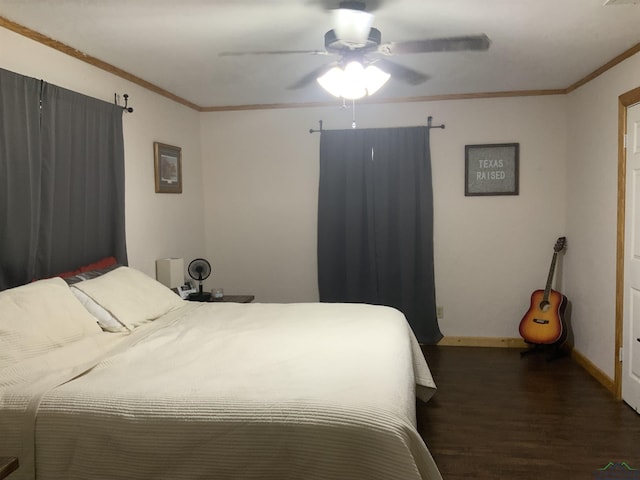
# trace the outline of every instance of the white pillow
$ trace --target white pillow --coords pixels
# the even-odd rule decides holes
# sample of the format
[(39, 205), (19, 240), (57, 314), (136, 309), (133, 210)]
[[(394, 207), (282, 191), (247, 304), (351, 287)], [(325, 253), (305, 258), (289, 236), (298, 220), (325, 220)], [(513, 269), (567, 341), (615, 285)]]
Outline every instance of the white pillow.
[(132, 329), (148, 321), (154, 320), (168, 312), (184, 305), (185, 301), (183, 300), (167, 287), (141, 272), (128, 267), (120, 267), (99, 277), (78, 283), (75, 287), (82, 291), (114, 316), (117, 320), (128, 328)]
[(57, 277), (36, 282), (0, 292), (0, 369), (15, 362), (41, 354), (70, 342), (78, 340), (86, 336), (102, 332), (95, 319), (74, 296), (65, 282)]
[(126, 332), (128, 329), (99, 304), (81, 290), (71, 285), (71, 291), (80, 302), (89, 312), (89, 313), (95, 317), (102, 330), (113, 333), (120, 332)]

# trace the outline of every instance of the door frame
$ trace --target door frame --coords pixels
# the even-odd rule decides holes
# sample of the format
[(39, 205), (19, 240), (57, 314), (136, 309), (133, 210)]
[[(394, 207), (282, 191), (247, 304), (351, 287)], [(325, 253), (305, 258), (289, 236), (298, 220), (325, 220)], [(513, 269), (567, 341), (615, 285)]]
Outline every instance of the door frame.
[(622, 400), (622, 359), (619, 354), (623, 344), (623, 325), (624, 269), (625, 251), (624, 253), (625, 230), (626, 169), (626, 155), (625, 140), (627, 120), (627, 108), (640, 102), (640, 86), (623, 94), (618, 97), (618, 182), (617, 205), (617, 243), (616, 266), (616, 290), (615, 313), (615, 357), (614, 380), (614, 392), (618, 400)]

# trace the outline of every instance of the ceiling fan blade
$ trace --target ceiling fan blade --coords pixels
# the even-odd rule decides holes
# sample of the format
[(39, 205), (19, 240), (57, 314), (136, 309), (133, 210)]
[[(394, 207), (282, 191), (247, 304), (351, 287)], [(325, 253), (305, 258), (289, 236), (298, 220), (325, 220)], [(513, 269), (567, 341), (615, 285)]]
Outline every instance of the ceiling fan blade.
[(332, 62), (315, 69), (301, 78), (297, 81), (291, 85), (286, 88), (289, 90), (293, 90), (302, 88), (310, 84), (315, 81), (318, 77), (322, 75), (338, 64), (338, 62)]
[(374, 63), (392, 76), (392, 78), (402, 81), (410, 85), (418, 85), (425, 82), (431, 77), (418, 71), (384, 59), (380, 59)]
[(467, 51), (483, 51), (489, 48), (491, 41), (485, 34), (477, 35), (453, 37), (430, 39), (391, 43), (380, 45), (379, 52), (386, 55), (407, 54), (438, 52)]
[(328, 55), (328, 52), (325, 50), (276, 50), (272, 51), (227, 51), (218, 53), (218, 56), (222, 57), (227, 56), (234, 56), (257, 55), (271, 55), (294, 54), (323, 55)]

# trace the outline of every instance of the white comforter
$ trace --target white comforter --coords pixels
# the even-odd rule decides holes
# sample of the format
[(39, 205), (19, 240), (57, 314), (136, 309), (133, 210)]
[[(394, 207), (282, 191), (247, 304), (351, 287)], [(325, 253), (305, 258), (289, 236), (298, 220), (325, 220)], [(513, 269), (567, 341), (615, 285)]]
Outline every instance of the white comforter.
[(415, 426), (415, 395), (427, 401), (435, 389), (431, 374), (403, 315), (392, 308), (350, 304), (265, 304), (191, 303), (127, 335), (104, 333), (57, 350), (44, 358), (32, 359), (0, 372), (0, 456), (20, 456), (21, 466), (14, 479), (52, 479), (154, 479), (403, 479), (441, 479), (440, 475)]

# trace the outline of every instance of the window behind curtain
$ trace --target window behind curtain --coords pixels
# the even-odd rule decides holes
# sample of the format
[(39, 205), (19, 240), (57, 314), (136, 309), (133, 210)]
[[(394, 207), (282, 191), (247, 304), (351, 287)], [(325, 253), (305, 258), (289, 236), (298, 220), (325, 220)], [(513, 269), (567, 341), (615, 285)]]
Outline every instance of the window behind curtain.
[[(120, 263), (127, 264), (124, 219), (124, 156), (122, 126), (122, 109), (118, 106), (42, 82), (36, 81), (38, 85), (35, 122), (27, 105), (31, 105), (32, 99), (19, 102), (12, 111), (0, 110), (4, 149), (0, 153), (1, 183), (11, 187), (0, 194), (0, 290), (76, 268), (107, 256), (115, 256)], [(25, 78), (0, 69), (0, 98), (22, 95), (13, 82), (6, 82), (5, 78)], [(4, 126), (12, 122), (21, 135), (16, 136)], [(30, 202), (25, 201), (25, 189), (31, 191)], [(17, 207), (20, 214), (19, 218), (13, 213)], [(37, 106), (41, 100), (42, 109)]]
[(423, 127), (325, 131), (321, 132), (318, 225), (318, 279), (321, 302), (360, 302), (392, 306), (403, 312), (421, 343), (435, 343), (442, 337), (436, 320), (433, 251), (433, 207), (428, 129)]

